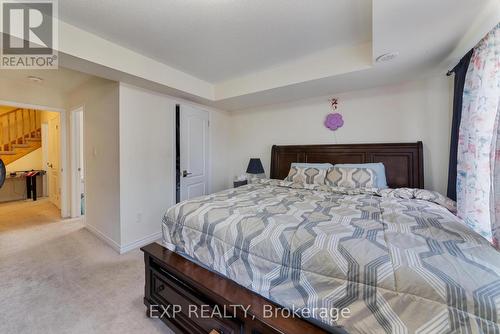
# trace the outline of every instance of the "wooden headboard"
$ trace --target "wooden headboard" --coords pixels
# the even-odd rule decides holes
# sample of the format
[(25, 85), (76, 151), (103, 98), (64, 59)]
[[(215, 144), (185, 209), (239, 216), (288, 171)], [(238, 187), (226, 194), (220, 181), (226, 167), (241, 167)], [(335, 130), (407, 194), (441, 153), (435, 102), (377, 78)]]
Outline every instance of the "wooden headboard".
[(276, 179), (284, 179), (288, 174), (291, 163), (295, 162), (312, 163), (329, 163), (333, 164), (346, 163), (360, 163), (381, 162), (385, 165), (387, 182), (390, 188), (399, 188), (403, 187), (418, 188), (424, 188), (423, 151), (423, 146), (421, 141), (414, 143), (359, 144), (327, 145), (272, 146), (271, 169), (270, 177)]

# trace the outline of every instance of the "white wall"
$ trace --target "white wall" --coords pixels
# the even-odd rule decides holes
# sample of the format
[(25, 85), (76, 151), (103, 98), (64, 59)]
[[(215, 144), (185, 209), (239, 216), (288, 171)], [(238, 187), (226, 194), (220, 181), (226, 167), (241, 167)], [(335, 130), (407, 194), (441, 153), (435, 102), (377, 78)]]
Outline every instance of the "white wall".
[(43, 149), (39, 148), (16, 160), (6, 166), (7, 173), (16, 171), (39, 170), (43, 169), (42, 166), (42, 150)]
[[(341, 94), (241, 111), (231, 117), (232, 168), (230, 173), (233, 177), (245, 172), (248, 159), (252, 157), (261, 158), (267, 174), (269, 176), (271, 145), (350, 143), (414, 142), (420, 140), (424, 142), (425, 188), (446, 192), (452, 105), (452, 80), (443, 76), (403, 84)], [(323, 122), (330, 109), (328, 100), (332, 97), (339, 97), (339, 111), (343, 116), (345, 123), (344, 127), (334, 132), (325, 128)]]
[(107, 241), (118, 250), (121, 241), (120, 228), (120, 178), (119, 141), (119, 83), (96, 78), (87, 82), (69, 96), (67, 109), (72, 110), (83, 105), (84, 111), (85, 182), (86, 196), (86, 210), (85, 221), (89, 229)]
[[(176, 103), (188, 104), (189, 102), (125, 84), (120, 84), (119, 106), (120, 162), (120, 202), (121, 250), (126, 251), (132, 248), (157, 239), (161, 234), (161, 219), (166, 210), (174, 204), (174, 188), (175, 184), (174, 173), (174, 141), (175, 129), (174, 125), (175, 107)], [(209, 112), (210, 128), (211, 191), (218, 191), (228, 187), (228, 123), (229, 117), (226, 113), (202, 106), (195, 105)]]
[(165, 96), (127, 85), (120, 84), (120, 115), (119, 119), (120, 137), (120, 199), (121, 243), (122, 247), (146, 238), (158, 239), (161, 228), (161, 221), (164, 211), (173, 204), (173, 189), (175, 182), (172, 178), (173, 140), (173, 119), (175, 108), (175, 103)]
[(216, 192), (227, 189), (232, 187), (232, 179), (230, 162), (231, 160), (231, 140), (230, 133), (232, 124), (230, 114), (226, 112), (208, 108), (204, 108), (210, 112), (210, 127), (209, 136), (211, 164), (210, 168), (211, 176), (211, 192)]

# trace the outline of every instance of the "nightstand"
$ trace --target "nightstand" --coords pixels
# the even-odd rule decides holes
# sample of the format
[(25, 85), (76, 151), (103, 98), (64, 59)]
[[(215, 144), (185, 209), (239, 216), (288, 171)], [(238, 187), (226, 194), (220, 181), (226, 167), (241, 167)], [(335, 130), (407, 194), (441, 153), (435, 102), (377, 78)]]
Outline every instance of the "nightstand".
[(248, 184), (248, 181), (246, 180), (242, 180), (244, 181), (234, 181), (233, 183), (233, 187), (236, 188), (243, 186)]

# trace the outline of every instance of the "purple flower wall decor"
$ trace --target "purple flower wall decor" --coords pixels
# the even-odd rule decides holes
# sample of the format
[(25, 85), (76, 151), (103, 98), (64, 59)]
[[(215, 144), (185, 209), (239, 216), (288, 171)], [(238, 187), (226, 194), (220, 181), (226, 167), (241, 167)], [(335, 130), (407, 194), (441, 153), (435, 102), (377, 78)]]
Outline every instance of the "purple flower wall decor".
[(334, 131), (340, 128), (344, 125), (344, 122), (341, 114), (339, 113), (330, 113), (332, 114), (328, 114), (324, 123), (325, 127), (329, 128), (330, 130)]

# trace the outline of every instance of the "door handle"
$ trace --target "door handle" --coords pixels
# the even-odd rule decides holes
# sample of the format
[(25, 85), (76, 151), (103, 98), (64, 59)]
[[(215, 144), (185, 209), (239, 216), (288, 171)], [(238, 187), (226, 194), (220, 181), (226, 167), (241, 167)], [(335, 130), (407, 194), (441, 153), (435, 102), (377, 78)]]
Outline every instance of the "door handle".
[(184, 170), (182, 174), (184, 178), (185, 177), (186, 177), (192, 174), (193, 173), (191, 173), (186, 170)]

